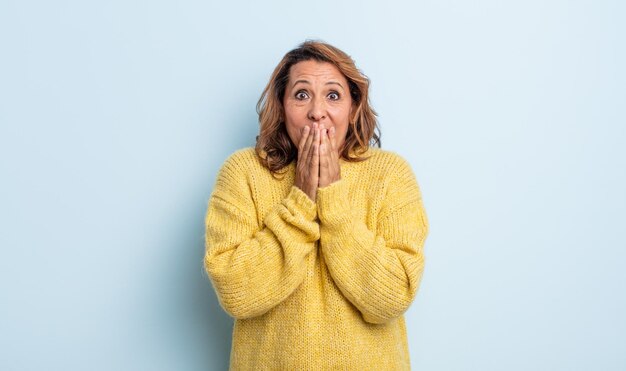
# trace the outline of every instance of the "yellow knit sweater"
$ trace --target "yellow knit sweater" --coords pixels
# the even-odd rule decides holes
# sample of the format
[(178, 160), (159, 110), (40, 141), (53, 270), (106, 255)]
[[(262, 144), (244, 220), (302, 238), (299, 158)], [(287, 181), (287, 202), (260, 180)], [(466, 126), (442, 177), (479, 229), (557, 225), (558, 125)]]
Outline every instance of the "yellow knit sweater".
[(230, 370), (410, 370), (410, 363), (404, 315), (418, 291), (424, 267), (423, 247), (429, 228), (418, 183), (408, 163), (397, 154), (376, 148), (368, 149), (369, 160), (357, 163), (340, 160), (341, 180), (319, 189), (315, 202), (294, 185), (295, 161), (290, 164), (283, 179), (276, 179), (259, 162), (252, 147), (236, 151), (225, 162), (219, 171), (206, 213), (206, 250), (204, 266), (223, 309), (235, 319), (230, 357)]

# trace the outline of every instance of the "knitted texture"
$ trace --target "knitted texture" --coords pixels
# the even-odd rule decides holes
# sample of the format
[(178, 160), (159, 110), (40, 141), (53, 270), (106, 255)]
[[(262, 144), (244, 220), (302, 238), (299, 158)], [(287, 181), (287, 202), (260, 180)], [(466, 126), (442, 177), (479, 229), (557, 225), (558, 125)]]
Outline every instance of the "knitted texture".
[(411, 370), (404, 314), (414, 299), (420, 285), (425, 263), (423, 249), (429, 226), (418, 184), (409, 164), (398, 154), (372, 147), (366, 154), (370, 159), (355, 163), (340, 160), (341, 180), (319, 189), (315, 202), (294, 185), (295, 161), (289, 165), (282, 179), (276, 179), (261, 165), (252, 147), (237, 150), (225, 162), (218, 173), (214, 189), (209, 200), (205, 221), (206, 230), (204, 266), (222, 308), (235, 319), (230, 357), (230, 370)]

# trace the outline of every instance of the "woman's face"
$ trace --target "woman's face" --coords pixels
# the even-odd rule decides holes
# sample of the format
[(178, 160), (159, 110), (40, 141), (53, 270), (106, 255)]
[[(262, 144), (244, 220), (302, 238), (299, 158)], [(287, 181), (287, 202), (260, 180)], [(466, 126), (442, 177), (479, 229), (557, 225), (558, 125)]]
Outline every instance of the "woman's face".
[(291, 66), (288, 81), (283, 99), (286, 129), (291, 140), (297, 148), (302, 134), (302, 129), (306, 126), (312, 126), (315, 122), (327, 129), (335, 127), (336, 148), (340, 151), (347, 133), (352, 106), (352, 101), (347, 80), (343, 74), (332, 63), (310, 60), (297, 63)]

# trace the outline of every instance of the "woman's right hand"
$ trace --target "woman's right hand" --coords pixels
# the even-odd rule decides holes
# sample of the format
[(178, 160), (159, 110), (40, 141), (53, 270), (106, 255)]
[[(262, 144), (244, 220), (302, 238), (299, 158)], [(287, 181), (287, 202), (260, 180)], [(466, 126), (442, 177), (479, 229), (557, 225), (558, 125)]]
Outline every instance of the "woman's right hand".
[(308, 195), (311, 200), (315, 201), (319, 178), (319, 155), (320, 133), (320, 129), (317, 123), (313, 123), (312, 127), (304, 126), (298, 148), (298, 153), (294, 185)]

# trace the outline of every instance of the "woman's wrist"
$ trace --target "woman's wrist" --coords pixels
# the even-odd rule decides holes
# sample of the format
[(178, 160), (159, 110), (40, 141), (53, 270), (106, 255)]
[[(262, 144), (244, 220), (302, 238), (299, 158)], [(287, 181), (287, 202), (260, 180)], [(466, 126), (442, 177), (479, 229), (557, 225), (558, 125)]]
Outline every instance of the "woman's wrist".
[(326, 186), (318, 188), (316, 203), (317, 207), (317, 211), (321, 222), (328, 225), (336, 225), (345, 224), (344, 221), (351, 218), (351, 211), (348, 190), (348, 184), (341, 179), (340, 179)]

